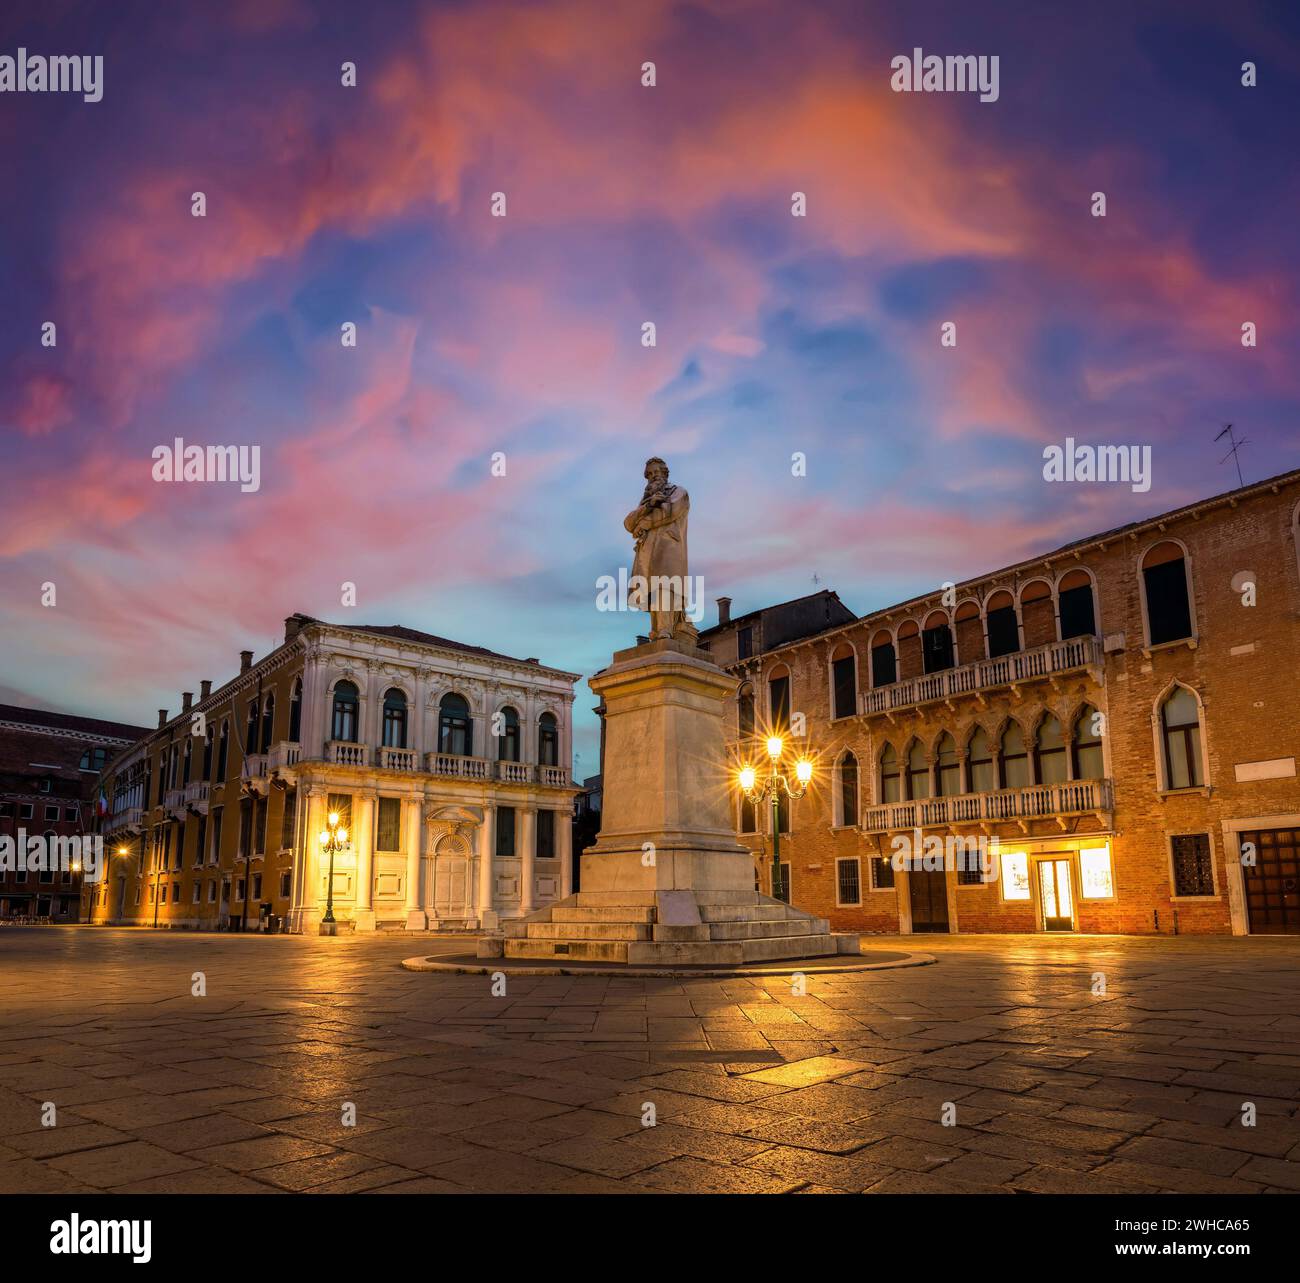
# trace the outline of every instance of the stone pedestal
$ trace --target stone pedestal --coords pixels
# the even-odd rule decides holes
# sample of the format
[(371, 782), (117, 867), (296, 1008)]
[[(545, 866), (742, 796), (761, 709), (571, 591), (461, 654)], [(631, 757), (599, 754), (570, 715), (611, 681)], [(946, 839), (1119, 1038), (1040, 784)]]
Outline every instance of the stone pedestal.
[(606, 707), (602, 827), (596, 844), (582, 855), (581, 892), (504, 926), (504, 957), (722, 966), (770, 959), (801, 958), (857, 951), (857, 937), (832, 937), (827, 923), (756, 892), (753, 854), (735, 840), (730, 802), (733, 785), (725, 755), (724, 711), (737, 682), (689, 641), (657, 640), (614, 654), (614, 662), (588, 683)]

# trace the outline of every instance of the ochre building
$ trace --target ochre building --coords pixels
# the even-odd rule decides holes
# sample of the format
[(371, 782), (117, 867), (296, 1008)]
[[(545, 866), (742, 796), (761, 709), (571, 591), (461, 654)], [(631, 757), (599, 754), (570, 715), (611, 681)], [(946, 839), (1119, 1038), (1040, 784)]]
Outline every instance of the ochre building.
[[(874, 932), (1300, 933), (1300, 796), (1295, 767), (1300, 751), (1300, 472), (1293, 472), (1093, 537), (749, 657), (737, 652), (735, 629), (722, 624), (701, 635), (714, 658), (741, 679), (733, 720), (735, 760), (763, 764), (762, 736), (773, 727), (816, 756), (819, 771), (807, 796), (782, 808), (780, 851), (793, 904), (829, 919), (834, 929)], [(758, 875), (770, 888), (771, 823), (736, 794), (737, 832), (755, 850)]]

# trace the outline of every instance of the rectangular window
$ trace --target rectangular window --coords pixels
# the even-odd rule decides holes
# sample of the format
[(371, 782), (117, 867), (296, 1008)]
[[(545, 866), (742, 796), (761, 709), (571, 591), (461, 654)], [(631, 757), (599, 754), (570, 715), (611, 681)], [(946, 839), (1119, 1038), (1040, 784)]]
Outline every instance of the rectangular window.
[(893, 684), (897, 679), (897, 668), (895, 651), (892, 642), (873, 647), (871, 653), (872, 683), (873, 687), (881, 687)]
[(931, 629), (924, 630), (922, 634), (923, 652), (923, 672), (928, 674), (953, 668), (954, 661), (952, 633), (949, 627), (945, 624)]
[(208, 887), (208, 903), (215, 903), (216, 899), (217, 885), (215, 880), (209, 882)]
[(1181, 558), (1146, 567), (1142, 572), (1144, 577), (1150, 642), (1152, 646), (1189, 637), (1192, 631), (1184, 562)]
[(855, 662), (851, 655), (835, 661), (833, 665), (833, 718), (837, 719), (852, 716), (856, 713)]
[(73, 807), (65, 807), (63, 812), (65, 822), (77, 822), (79, 817), (77, 808)]
[(1011, 605), (988, 611), (987, 620), (989, 658), (993, 658), (1017, 652), (1019, 648), (1019, 636), (1015, 608)]
[(167, 900), (167, 886), (164, 882), (158, 889), (160, 904), (166, 904)]
[(755, 833), (757, 829), (757, 813), (755, 804), (742, 795), (740, 801), (740, 832), (745, 833)]
[(1059, 613), (1061, 636), (1064, 641), (1074, 637), (1096, 634), (1096, 628), (1092, 586), (1086, 584), (1059, 593)]
[(213, 821), (212, 828), (212, 841), (210, 855), (211, 863), (216, 864), (220, 862), (222, 852), (221, 849), (223, 810), (219, 808), (212, 812)]
[(895, 888), (895, 871), (889, 857), (873, 857), (871, 861), (872, 881), (873, 888), (877, 890), (891, 889)]
[(511, 807), (496, 807), (495, 857), (508, 858), (515, 856), (515, 810)]
[(789, 733), (790, 721), (790, 685), (788, 677), (779, 677), (772, 680), (769, 685), (770, 705), (773, 731), (784, 734)]
[(287, 789), (284, 795), (281, 827), (280, 848), (284, 850), (292, 850), (295, 844), (297, 811), (296, 810), (297, 797), (296, 789)]
[(288, 899), (291, 894), (291, 870), (286, 870), (281, 872), (280, 877), (280, 890), (279, 894), (282, 899)]
[(751, 657), (752, 653), (752, 626), (748, 626), (737, 629), (737, 657), (741, 660)]
[(258, 854), (264, 854), (266, 846), (268, 799), (261, 796), (254, 801), (254, 852)]
[(262, 874), (256, 871), (253, 876), (253, 896), (254, 900), (260, 901), (262, 894)]
[(1211, 896), (1215, 895), (1211, 846), (1208, 833), (1171, 836), (1171, 849), (1173, 868), (1174, 895), (1178, 897)]
[(792, 903), (791, 865), (783, 860), (780, 864), (780, 880), (779, 893), (776, 898), (787, 904)]
[(44, 809), (44, 820), (47, 822), (58, 822), (60, 817), (60, 808), (57, 806), (47, 806)]
[(539, 810), (536, 815), (536, 859), (553, 859), (556, 855), (555, 827), (556, 813), (552, 810)]
[(401, 799), (381, 797), (378, 804), (378, 827), (377, 850), (388, 852), (400, 851)]
[(193, 886), (193, 903), (198, 904), (201, 900), (201, 896), (202, 888), (201, 883), (196, 880)]
[(235, 902), (243, 902), (245, 898), (245, 889), (246, 885), (244, 877), (236, 880), (235, 889)]
[(1028, 854), (1024, 852), (1002, 852), (1001, 857), (1002, 898), (1006, 901), (1028, 901), (1031, 897)]
[(172, 882), (172, 899), (174, 903), (179, 903), (181, 896), (181, 886), (179, 882)]
[(240, 802), (240, 822), (238, 851), (241, 858), (247, 857), (251, 851), (252, 833), (253, 799), (244, 797)]
[(194, 863), (196, 867), (202, 865), (206, 857), (207, 841), (207, 815), (198, 817), (196, 842)]
[(33, 804), (29, 803), (20, 804), (19, 813), (19, 819), (26, 820), (33, 818), (34, 808)]
[(837, 876), (837, 903), (841, 906), (855, 906), (861, 904), (860, 867), (859, 862), (856, 858), (845, 858), (836, 860)]
[(1097, 848), (1081, 849), (1079, 853), (1081, 884), (1081, 897), (1085, 899), (1108, 899), (1114, 896), (1113, 879), (1109, 846), (1102, 846)]

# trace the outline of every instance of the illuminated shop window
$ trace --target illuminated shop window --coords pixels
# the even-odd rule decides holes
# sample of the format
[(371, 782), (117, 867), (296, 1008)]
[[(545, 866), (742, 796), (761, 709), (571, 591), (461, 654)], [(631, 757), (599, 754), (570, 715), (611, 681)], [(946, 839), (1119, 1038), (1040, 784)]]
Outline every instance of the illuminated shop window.
[(1114, 897), (1113, 880), (1109, 846), (1080, 850), (1079, 855), (1081, 882), (1081, 894), (1083, 899), (1105, 899)]
[(1031, 898), (1028, 855), (1024, 852), (1002, 852), (1001, 857), (1002, 881), (1002, 898), (1007, 901), (1027, 901)]

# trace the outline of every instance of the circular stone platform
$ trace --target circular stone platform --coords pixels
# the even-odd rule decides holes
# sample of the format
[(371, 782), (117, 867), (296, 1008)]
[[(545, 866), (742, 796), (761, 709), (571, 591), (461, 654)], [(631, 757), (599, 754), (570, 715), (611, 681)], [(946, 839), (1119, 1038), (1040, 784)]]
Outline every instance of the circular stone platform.
[(407, 958), (401, 964), (406, 970), (461, 974), (554, 975), (638, 978), (723, 978), (795, 973), (812, 974), (852, 973), (928, 965), (937, 962), (930, 954), (877, 950), (855, 955), (833, 955), (821, 958), (789, 959), (731, 967), (689, 966), (666, 967), (579, 961), (559, 963), (528, 959), (480, 958), (475, 955)]

